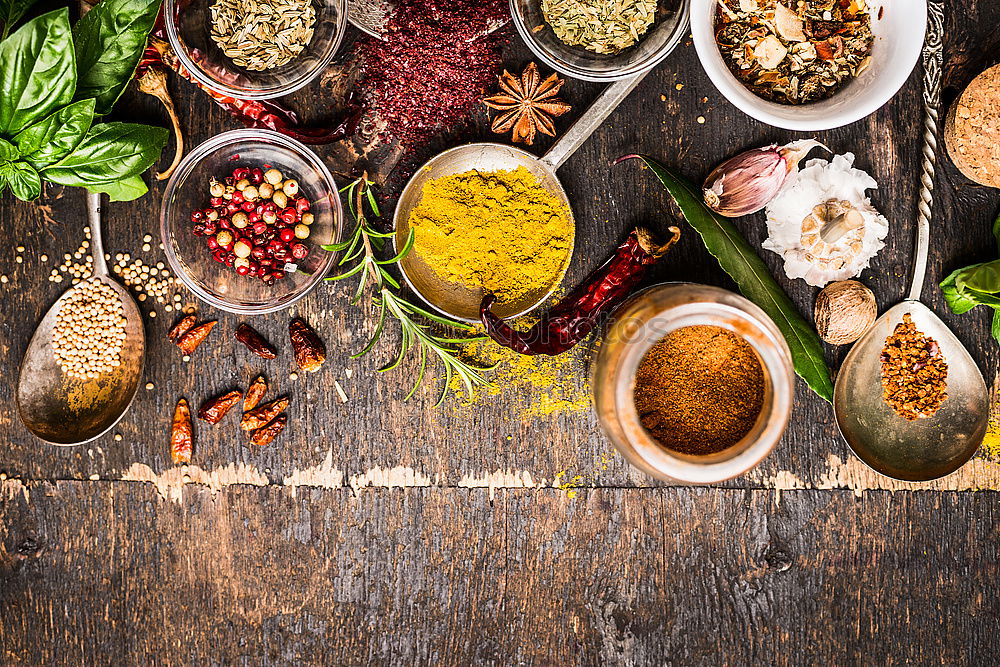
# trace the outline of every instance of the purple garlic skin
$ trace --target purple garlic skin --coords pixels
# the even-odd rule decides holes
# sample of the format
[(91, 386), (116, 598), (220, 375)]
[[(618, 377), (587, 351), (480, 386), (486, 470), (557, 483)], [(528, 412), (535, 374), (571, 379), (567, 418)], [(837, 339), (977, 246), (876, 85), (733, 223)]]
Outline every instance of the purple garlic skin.
[(774, 144), (761, 148), (748, 150), (727, 160), (713, 170), (706, 179), (703, 188), (703, 193), (706, 204), (717, 213), (725, 217), (738, 217), (755, 213), (763, 209), (797, 173), (799, 163), (814, 147), (827, 147), (813, 139), (794, 141), (781, 147)]

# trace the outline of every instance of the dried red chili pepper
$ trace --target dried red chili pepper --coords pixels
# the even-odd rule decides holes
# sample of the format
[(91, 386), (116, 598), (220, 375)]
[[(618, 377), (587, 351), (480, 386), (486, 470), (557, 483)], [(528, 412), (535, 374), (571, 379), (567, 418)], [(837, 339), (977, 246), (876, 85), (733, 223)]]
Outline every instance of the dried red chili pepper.
[(326, 360), (326, 351), (325, 346), (314, 330), (300, 318), (295, 318), (290, 323), (289, 327), (290, 337), (293, 347), (297, 365), (303, 372), (316, 372)]
[(268, 384), (263, 376), (258, 376), (249, 387), (246, 394), (243, 405), (244, 412), (247, 412), (257, 407), (260, 401), (268, 391)]
[(637, 228), (607, 262), (587, 277), (584, 282), (552, 308), (535, 326), (525, 332), (515, 330), (490, 310), (495, 301), (495, 296), (489, 293), (481, 303), (480, 316), (487, 333), (497, 343), (525, 355), (555, 355), (569, 350), (588, 335), (603, 316), (625, 300), (644, 277), (649, 267), (657, 262), (680, 237), (680, 229), (671, 226), (672, 238), (663, 245), (658, 245), (648, 230)]
[(240, 324), (235, 333), (235, 338), (246, 346), (251, 352), (260, 357), (266, 359), (272, 359), (276, 358), (276, 351), (257, 331), (245, 323)]
[(196, 350), (209, 334), (216, 324), (216, 321), (209, 321), (192, 328), (183, 334), (178, 340), (176, 344), (182, 350), (185, 355), (190, 355)]
[(253, 431), (250, 435), (249, 444), (257, 446), (265, 446), (271, 443), (281, 432), (285, 427), (288, 419), (287, 415), (282, 414), (266, 425)]
[(177, 344), (183, 335), (187, 333), (196, 323), (196, 319), (195, 315), (188, 315), (175, 324), (170, 330), (167, 335), (168, 339), (174, 343)]
[(237, 390), (233, 390), (215, 397), (205, 402), (200, 408), (198, 412), (198, 418), (203, 420), (213, 425), (218, 424), (226, 415), (243, 397), (242, 391)]
[(251, 431), (263, 427), (275, 418), (287, 408), (289, 401), (287, 397), (281, 397), (247, 412), (243, 415), (240, 425), (241, 429), (245, 431)]
[(183, 67), (167, 41), (159, 20), (149, 38), (146, 49), (138, 67), (136, 76), (141, 77), (148, 68), (165, 66), (175, 71), (178, 75), (199, 87), (217, 103), (248, 127), (272, 129), (307, 144), (326, 144), (351, 136), (356, 132), (364, 110), (351, 96), (347, 99), (347, 114), (338, 124), (328, 127), (308, 127), (300, 125), (300, 120), (294, 112), (272, 101), (256, 100), (243, 100), (219, 93), (205, 87)]
[(193, 431), (189, 408), (186, 399), (180, 398), (176, 405), (172, 421), (170, 445), (171, 456), (174, 464), (178, 465), (190, 463), (193, 446)]

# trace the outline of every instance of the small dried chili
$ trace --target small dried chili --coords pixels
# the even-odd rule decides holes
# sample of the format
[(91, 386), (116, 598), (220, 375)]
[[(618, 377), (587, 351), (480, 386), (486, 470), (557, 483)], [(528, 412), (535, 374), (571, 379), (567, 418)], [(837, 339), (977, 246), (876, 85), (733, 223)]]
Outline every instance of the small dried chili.
[(193, 430), (189, 407), (186, 399), (180, 398), (176, 405), (172, 421), (170, 445), (171, 456), (174, 464), (178, 465), (190, 463), (193, 446)]
[(182, 350), (185, 355), (190, 355), (196, 350), (209, 334), (216, 324), (216, 321), (208, 321), (192, 328), (180, 336), (176, 344)]
[(245, 323), (240, 324), (235, 333), (235, 338), (246, 346), (251, 352), (260, 357), (266, 359), (272, 359), (276, 358), (276, 351), (257, 331)]
[(177, 344), (183, 335), (187, 333), (197, 322), (195, 315), (187, 315), (171, 328), (167, 335), (168, 339), (173, 343)]
[(258, 376), (249, 387), (246, 394), (243, 405), (244, 413), (252, 410), (258, 406), (261, 400), (266, 394), (268, 390), (268, 384), (263, 376)]
[(290, 338), (293, 346), (296, 362), (301, 371), (316, 372), (326, 360), (326, 351), (325, 346), (314, 330), (299, 317), (291, 321), (289, 326)]
[(271, 443), (281, 432), (287, 424), (288, 419), (287, 415), (282, 414), (266, 425), (255, 430), (250, 434), (249, 443), (256, 446), (265, 446)]
[(286, 409), (289, 404), (288, 397), (282, 397), (258, 407), (245, 413), (244, 414), (240, 424), (241, 429), (245, 431), (250, 431), (258, 429), (266, 425)]
[(490, 311), (496, 299), (492, 294), (486, 295), (481, 303), (480, 317), (488, 335), (499, 344), (525, 355), (556, 355), (571, 349), (591, 332), (603, 316), (625, 300), (642, 280), (650, 266), (656, 263), (680, 237), (680, 229), (670, 226), (672, 238), (663, 245), (658, 245), (649, 231), (642, 228), (635, 229), (607, 262), (587, 277), (584, 282), (552, 308), (536, 325), (526, 332), (517, 331)]
[(234, 390), (208, 400), (200, 408), (198, 412), (198, 418), (203, 420), (213, 425), (218, 424), (226, 415), (243, 397), (242, 393), (238, 390)]

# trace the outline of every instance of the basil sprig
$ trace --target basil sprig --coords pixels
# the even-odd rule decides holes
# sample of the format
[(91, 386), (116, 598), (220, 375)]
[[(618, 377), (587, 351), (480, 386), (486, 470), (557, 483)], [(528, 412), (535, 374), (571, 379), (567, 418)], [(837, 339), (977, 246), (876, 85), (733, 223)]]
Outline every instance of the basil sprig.
[(762, 309), (772, 318), (789, 346), (795, 371), (817, 395), (832, 403), (833, 386), (829, 369), (825, 362), (821, 340), (815, 330), (798, 312), (792, 301), (771, 275), (766, 265), (728, 219), (719, 216), (706, 206), (697, 189), (684, 179), (648, 156), (632, 155), (620, 159), (635, 157), (641, 159), (659, 179), (676, 203), (689, 224), (696, 230), (708, 251), (717, 259), (721, 267), (734, 281), (743, 295)]
[(96, 122), (110, 111), (133, 76), (159, 9), (160, 0), (103, 0), (71, 28), (67, 9), (60, 9), (35, 18), (8, 36), (11, 27), (32, 3), (24, 0), (0, 0), (0, 17), (4, 38), (0, 43), (0, 193), (8, 188), (22, 201), (38, 198), (43, 180), (109, 194), (113, 202), (141, 197), (148, 190), (140, 175), (157, 160), (170, 134), (165, 128), (118, 122), (104, 123)]
[[(954, 271), (941, 282), (940, 286), (946, 301), (952, 311), (957, 314), (962, 314), (979, 305), (984, 305), (994, 310), (991, 332), (995, 340), (1000, 344), (1000, 259), (989, 262), (976, 264)], [(1000, 215), (993, 224), (993, 235), (1000, 249)]]

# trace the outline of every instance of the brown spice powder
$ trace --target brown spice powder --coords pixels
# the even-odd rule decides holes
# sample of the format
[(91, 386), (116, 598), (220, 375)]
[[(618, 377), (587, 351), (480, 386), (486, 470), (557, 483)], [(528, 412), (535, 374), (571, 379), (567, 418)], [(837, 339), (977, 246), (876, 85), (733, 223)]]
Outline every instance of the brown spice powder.
[(719, 452), (737, 443), (752, 429), (763, 407), (765, 381), (762, 365), (754, 350), (745, 339), (719, 327), (711, 326), (688, 326), (672, 332), (651, 348), (639, 366), (634, 386), (634, 399), (641, 421), (650, 434), (666, 448), (686, 454), (705, 455)]

